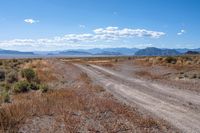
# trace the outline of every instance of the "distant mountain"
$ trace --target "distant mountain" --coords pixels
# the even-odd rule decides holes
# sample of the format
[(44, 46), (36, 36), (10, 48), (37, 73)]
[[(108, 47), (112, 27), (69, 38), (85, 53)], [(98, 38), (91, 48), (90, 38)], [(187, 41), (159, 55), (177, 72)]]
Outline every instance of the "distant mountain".
[(189, 55), (187, 54), (192, 55), (200, 54), (200, 52), (194, 51), (188, 51), (184, 54), (186, 54)]
[(59, 54), (64, 55), (90, 55), (92, 54), (88, 52), (78, 51), (61, 51), (63, 52), (59, 52)]
[[(58, 54), (67, 55), (134, 55), (136, 51), (140, 50), (136, 48), (125, 48), (121, 47), (123, 48), (100, 48), (88, 49), (84, 49), (68, 50), (58, 52)], [(54, 53), (55, 55), (55, 50), (54, 52), (50, 52), (47, 54), (51, 54)]]
[(180, 55), (181, 53), (173, 49), (161, 49), (153, 47), (148, 47), (144, 49), (142, 49), (140, 50), (135, 53), (136, 56), (166, 56), (170, 55), (171, 56), (176, 55)]
[(106, 55), (111, 55), (116, 56), (120, 55), (125, 56), (135, 55), (140, 56), (160, 56), (171, 55), (190, 54), (194, 54), (194, 52), (199, 52), (200, 54), (200, 48), (194, 49), (185, 49), (187, 48), (181, 49), (163, 49), (152, 47), (148, 47), (144, 49), (130, 48), (120, 47), (122, 48), (102, 48), (84, 49), (78, 49), (59, 51), (42, 51), (26, 52), (22, 52), (14, 50), (8, 50), (0, 49), (0, 55), (2, 56), (7, 55), (15, 57), (16, 56), (25, 56), (26, 57), (30, 55), (31, 56), (39, 56), (43, 57), (48, 56), (94, 56), (92, 55), (96, 56), (101, 55), (99, 56)]
[(136, 48), (126, 48), (122, 47), (120, 48), (96, 48), (92, 49), (84, 50), (79, 49), (79, 51), (89, 52), (89, 53), (93, 54), (106, 53), (104, 52), (113, 53), (120, 53), (122, 55), (134, 55), (136, 51), (140, 50)]
[(184, 48), (182, 49), (174, 49), (177, 51), (181, 53), (185, 53), (189, 51), (191, 51), (200, 52), (200, 48), (194, 49), (190, 49)]
[[(74, 51), (65, 51), (59, 52), (59, 55), (121, 55), (121, 53), (117, 52), (104, 51), (97, 53), (93, 53), (81, 51), (77, 51), (73, 50)], [(50, 55), (52, 55), (52, 53), (47, 54)]]
[(87, 49), (83, 49), (69, 50), (61, 51), (60, 53), (71, 51), (78, 51), (77, 55), (79, 52), (87, 53), (88, 55), (89, 53), (93, 55), (134, 55), (136, 51), (140, 50), (136, 48), (125, 48), (121, 47), (123, 48), (99, 48)]
[(34, 52), (23, 52), (11, 50), (6, 50), (0, 49), (0, 54), (5, 54), (5, 55), (7, 54), (12, 55), (10, 54), (17, 55), (34, 55)]
[(114, 55), (118, 56), (119, 55), (123, 55), (119, 52), (114, 52), (106, 51), (102, 51), (104, 52), (93, 54), (96, 55)]

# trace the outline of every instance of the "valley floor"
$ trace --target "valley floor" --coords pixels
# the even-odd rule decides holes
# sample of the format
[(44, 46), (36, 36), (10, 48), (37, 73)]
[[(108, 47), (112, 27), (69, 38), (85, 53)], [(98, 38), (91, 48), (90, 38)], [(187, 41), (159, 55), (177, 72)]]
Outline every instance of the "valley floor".
[[(7, 104), (0, 105), (0, 128), (2, 132), (19, 132), (23, 133), (52, 132), (108, 132), (181, 132), (200, 132), (200, 98), (198, 84), (198, 80), (190, 81), (180, 81), (176, 80), (172, 83), (175, 70), (170, 68), (162, 69), (166, 67), (158, 66), (150, 67), (135, 63), (133, 59), (127, 59), (120, 61), (113, 59), (109, 60), (89, 59), (44, 59), (40, 60), (34, 60), (25, 66), (32, 67), (38, 72), (38, 76), (42, 82), (47, 83), (51, 89), (45, 93), (38, 91), (32, 91), (27, 93), (17, 94), (12, 96), (12, 102)], [(167, 72), (167, 78), (160, 78), (159, 74), (165, 76)]]

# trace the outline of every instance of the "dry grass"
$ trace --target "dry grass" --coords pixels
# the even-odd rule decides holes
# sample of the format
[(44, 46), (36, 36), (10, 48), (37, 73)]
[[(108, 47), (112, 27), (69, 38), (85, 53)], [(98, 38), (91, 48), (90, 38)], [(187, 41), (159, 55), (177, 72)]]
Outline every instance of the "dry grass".
[(153, 73), (146, 71), (144, 71), (140, 70), (142, 71), (137, 71), (133, 74), (135, 74), (141, 77), (144, 77), (152, 79), (162, 79), (163, 77), (158, 75), (152, 74)]
[[(93, 84), (92, 81), (86, 73), (81, 73), (79, 79), (76, 84), (81, 83), (81, 86), (76, 88), (66, 88), (58, 90), (52, 90), (46, 93), (34, 92), (19, 94), (13, 96), (14, 102), (7, 104), (3, 104), (0, 108), (0, 132), (17, 132), (20, 127), (28, 127), (27, 131), (31, 131), (32, 128), (37, 128), (33, 126), (34, 118), (39, 118), (39, 122), (45, 116), (53, 118), (55, 122), (51, 125), (38, 125), (37, 129), (41, 132), (60, 132), (58, 131), (78, 132), (83, 131), (88, 132), (164, 132), (169, 127), (166, 123), (161, 120), (159, 122), (154, 119), (150, 117), (145, 117), (134, 108), (132, 108), (119, 102), (115, 99), (100, 86)], [(45, 128), (51, 127), (51, 129), (44, 131), (42, 130)], [(36, 65), (36, 69), (40, 64), (42, 68), (43, 64), (40, 63)], [(62, 127), (59, 125), (63, 125)]]
[[(27, 119), (31, 119), (35, 117), (47, 116), (51, 116), (56, 117), (57, 125), (53, 126), (59, 128), (59, 124), (64, 124), (64, 130), (71, 132), (78, 132), (81, 128), (85, 128), (89, 131), (97, 131), (97, 128), (95, 128), (95, 124), (101, 123), (99, 124), (104, 128), (99, 130), (110, 132), (132, 131), (137, 130), (132, 126), (137, 126), (138, 130), (144, 131), (151, 130), (162, 130), (163, 125), (149, 117), (146, 118), (141, 116), (137, 110), (131, 108), (125, 105), (119, 103), (111, 98), (97, 97), (96, 92), (98, 91), (91, 91), (91, 89), (96, 89), (96, 86), (88, 86), (88, 89), (84, 88), (80, 88), (79, 90), (73, 90), (69, 89), (52, 91), (44, 94), (34, 93), (21, 94), (14, 96), (15, 102), (10, 104), (3, 105), (0, 111), (0, 127), (1, 131), (6, 132), (16, 132), (20, 126), (21, 126), (25, 123)], [(88, 124), (83, 122), (91, 120), (95, 122)], [(76, 114), (80, 111), (80, 116)]]
[(52, 69), (48, 62), (45, 60), (35, 60), (31, 62), (24, 65), (23, 67), (26, 68), (34, 68), (36, 72), (38, 74), (38, 78), (42, 81), (40, 82), (49, 82), (57, 80), (56, 76), (53, 74)]
[(71, 110), (75, 111), (79, 111), (83, 110), (83, 102), (82, 98), (77, 95), (73, 90), (60, 90), (58, 91), (54, 91), (39, 95), (38, 95), (34, 93), (21, 94), (14, 96), (15, 102), (10, 104), (6, 104), (1, 107), (0, 114), (0, 126), (2, 131), (7, 131), (11, 132), (13, 131), (17, 131), (18, 127), (19, 126), (24, 123), (26, 119), (31, 118), (37, 116), (41, 116), (48, 115), (46, 116), (57, 115), (63, 115)]
[(200, 68), (200, 56), (176, 56), (174, 57), (143, 57), (135, 59), (134, 62), (141, 65), (145, 66), (149, 66), (158, 65), (170, 67), (179, 69), (184, 68)]

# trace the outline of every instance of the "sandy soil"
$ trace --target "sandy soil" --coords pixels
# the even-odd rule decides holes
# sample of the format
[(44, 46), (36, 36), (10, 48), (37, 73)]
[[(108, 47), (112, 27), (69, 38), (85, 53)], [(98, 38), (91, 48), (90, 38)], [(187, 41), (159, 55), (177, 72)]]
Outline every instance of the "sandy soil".
[[(163, 120), (158, 118), (154, 119), (150, 114), (140, 112), (137, 107), (132, 107), (124, 103), (117, 99), (111, 94), (102, 87), (98, 85), (99, 82), (101, 86), (104, 81), (107, 89), (107, 84), (108, 82), (108, 87), (114, 90), (119, 86), (117, 86), (122, 81), (118, 82), (118, 77), (113, 76), (109, 78), (109, 73), (97, 69), (92, 67), (79, 65), (76, 66), (70, 63), (54, 59), (56, 60), (46, 60), (48, 68), (50, 69), (46, 75), (54, 75), (57, 80), (49, 81), (51, 86), (54, 91), (47, 93), (45, 96), (49, 97), (49, 103), (42, 103), (43, 107), (39, 109), (47, 109), (51, 112), (45, 112), (47, 113), (35, 115), (28, 118), (20, 125), (19, 132), (27, 133), (32, 132), (32, 133), (41, 132), (85, 132), (100, 132), (107, 133), (114, 132), (112, 133), (121, 132), (127, 133), (138, 132), (147, 133), (151, 132), (155, 133), (162, 132), (178, 132), (178, 130)], [(111, 93), (115, 92), (121, 100), (125, 99), (124, 95), (120, 95), (121, 91), (110, 91)], [(131, 86), (121, 84), (121, 88), (127, 87), (127, 91)], [(90, 72), (91, 71), (90, 79), (85, 72)], [(37, 99), (45, 98), (41, 95), (38, 95)], [(41, 68), (47, 68), (40, 62)], [(31, 98), (35, 96), (31, 94), (27, 94), (27, 96), (31, 95)], [(133, 103), (131, 98), (130, 102), (129, 100), (123, 100)], [(93, 83), (91, 80), (95, 79)], [(85, 71), (85, 67), (88, 71)], [(96, 77), (96, 72), (98, 74)]]
[(75, 64), (90, 76), (93, 80), (95, 82), (101, 85), (109, 91), (119, 99), (133, 106), (137, 105), (140, 109), (149, 112), (156, 117), (162, 118), (167, 121), (171, 124), (179, 129), (183, 132), (187, 132), (190, 133), (195, 132), (195, 133), (200, 131), (200, 95), (194, 92), (185, 89), (181, 89), (168, 86), (170, 85), (156, 83), (141, 79), (136, 78), (129, 74), (99, 66), (95, 65), (85, 65)]

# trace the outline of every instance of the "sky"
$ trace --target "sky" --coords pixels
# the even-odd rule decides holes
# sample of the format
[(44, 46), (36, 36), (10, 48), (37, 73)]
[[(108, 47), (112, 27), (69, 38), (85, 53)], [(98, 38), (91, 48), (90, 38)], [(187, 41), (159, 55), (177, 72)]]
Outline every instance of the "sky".
[(200, 48), (200, 0), (0, 0), (0, 48), (4, 49), (24, 51), (48, 51), (57, 50), (80, 49), (120, 47), (137, 48), (153, 47), (164, 48)]

